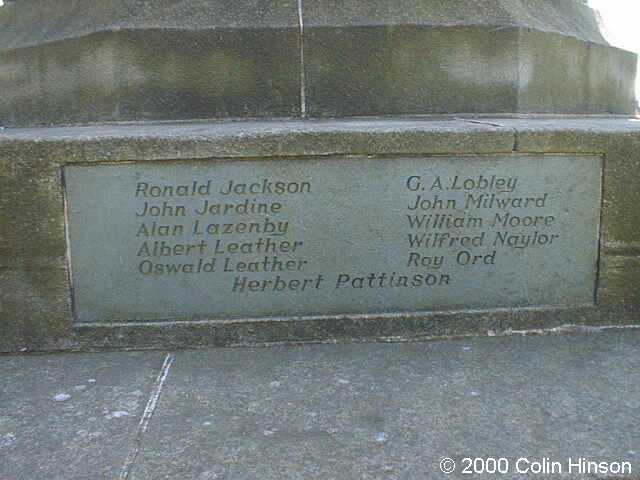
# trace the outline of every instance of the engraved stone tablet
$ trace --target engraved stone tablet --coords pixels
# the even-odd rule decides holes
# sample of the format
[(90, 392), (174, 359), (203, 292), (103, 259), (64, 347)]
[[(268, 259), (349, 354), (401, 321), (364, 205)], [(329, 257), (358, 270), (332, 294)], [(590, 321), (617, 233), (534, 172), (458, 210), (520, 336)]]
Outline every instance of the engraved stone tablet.
[(69, 246), (76, 319), (81, 322), (107, 321), (221, 319), (225, 318), (413, 312), (511, 307), (593, 304), (596, 283), (601, 189), (601, 158), (597, 156), (545, 156), (501, 155), (464, 157), (300, 159), (169, 162), (144, 162), (114, 165), (71, 166), (65, 167)]

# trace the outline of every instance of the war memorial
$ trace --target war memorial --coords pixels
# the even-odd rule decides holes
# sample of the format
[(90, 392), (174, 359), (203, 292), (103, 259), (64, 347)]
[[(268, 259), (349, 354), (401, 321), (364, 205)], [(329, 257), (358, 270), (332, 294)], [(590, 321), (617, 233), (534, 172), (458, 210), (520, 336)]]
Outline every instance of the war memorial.
[(636, 56), (606, 44), (591, 9), (579, 1), (478, 1), (461, 10), (456, 2), (351, 2), (336, 7), (313, 1), (303, 9), (295, 2), (160, 2), (151, 9), (127, 2), (105, 2), (79, 16), (77, 2), (11, 2), (2, 10), (0, 119), (6, 127), (0, 138), (2, 244), (3, 350), (210, 345), (396, 336), (423, 337), (549, 328), (568, 324), (607, 325), (633, 322), (639, 300), (638, 122), (633, 122)]
[(461, 478), (464, 463), (497, 457), (506, 479), (548, 468), (572, 478), (634, 478), (615, 475), (640, 472), (637, 428), (640, 304), (640, 124), (634, 92), (638, 56), (606, 43), (595, 12), (582, 0), (56, 0), (7, 0), (0, 8), (0, 373), (7, 382), (0, 382), (0, 479), (376, 479)]

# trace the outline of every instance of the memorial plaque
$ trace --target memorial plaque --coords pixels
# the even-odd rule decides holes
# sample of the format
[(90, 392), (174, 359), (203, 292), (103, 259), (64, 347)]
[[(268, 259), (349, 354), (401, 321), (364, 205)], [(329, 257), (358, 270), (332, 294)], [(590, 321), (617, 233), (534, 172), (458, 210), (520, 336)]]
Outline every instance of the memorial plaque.
[(597, 272), (602, 160), (599, 156), (480, 155), (443, 157), (232, 160), (146, 162), (66, 166), (64, 171), (67, 199), (69, 252), (77, 322), (212, 319), (313, 315), (361, 314), (593, 304)]

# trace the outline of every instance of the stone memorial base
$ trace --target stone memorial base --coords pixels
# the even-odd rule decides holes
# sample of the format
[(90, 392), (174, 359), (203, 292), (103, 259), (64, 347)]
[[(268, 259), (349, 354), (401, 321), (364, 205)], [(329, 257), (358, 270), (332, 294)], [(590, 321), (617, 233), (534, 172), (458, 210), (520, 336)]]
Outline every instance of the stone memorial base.
[(365, 339), (397, 340), (627, 325), (640, 322), (640, 120), (621, 118), (421, 118), (132, 124), (5, 130), (0, 137), (0, 327), (0, 351), (183, 347)]

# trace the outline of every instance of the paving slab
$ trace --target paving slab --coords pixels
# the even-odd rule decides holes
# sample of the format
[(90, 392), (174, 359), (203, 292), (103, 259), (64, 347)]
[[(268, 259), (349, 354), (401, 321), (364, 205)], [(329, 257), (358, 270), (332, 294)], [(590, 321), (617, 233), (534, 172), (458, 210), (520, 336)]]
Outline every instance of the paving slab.
[[(424, 343), (315, 345), (254, 349), (219, 349), (178, 353), (131, 474), (131, 479), (237, 479), (421, 479), (470, 478), (460, 473), (465, 457), (504, 457), (510, 462), (507, 474), (470, 476), (476, 478), (521, 478), (529, 476), (515, 471), (517, 459), (524, 458), (532, 463), (546, 458), (560, 463), (564, 471), (543, 478), (620, 478), (614, 475), (592, 475), (569, 471), (569, 458), (601, 462), (629, 462), (637, 478), (640, 467), (640, 331), (631, 331), (573, 336), (507, 337)], [(438, 464), (447, 457), (458, 465), (452, 475), (443, 475)], [(521, 461), (520, 471), (528, 466)]]
[(33, 356), (0, 356), (0, 480), (66, 480), (117, 479), (133, 444), (140, 417), (147, 403), (154, 382), (163, 364), (164, 354), (160, 352), (132, 353), (119, 353), (70, 354)]
[[(132, 352), (0, 357), (0, 480), (133, 479), (430, 479), (478, 477), (460, 474), (466, 458), (505, 458), (510, 468), (506, 473), (482, 478), (528, 478), (515, 470), (530, 468), (536, 462), (557, 462), (565, 470), (545, 478), (638, 478), (640, 467), (640, 331), (631, 330), (571, 336), (477, 338), (423, 343), (313, 345), (167, 352)], [(633, 474), (620, 476), (568, 472), (569, 461), (627, 462)], [(439, 463), (447, 457), (457, 464), (453, 474), (442, 475)]]

